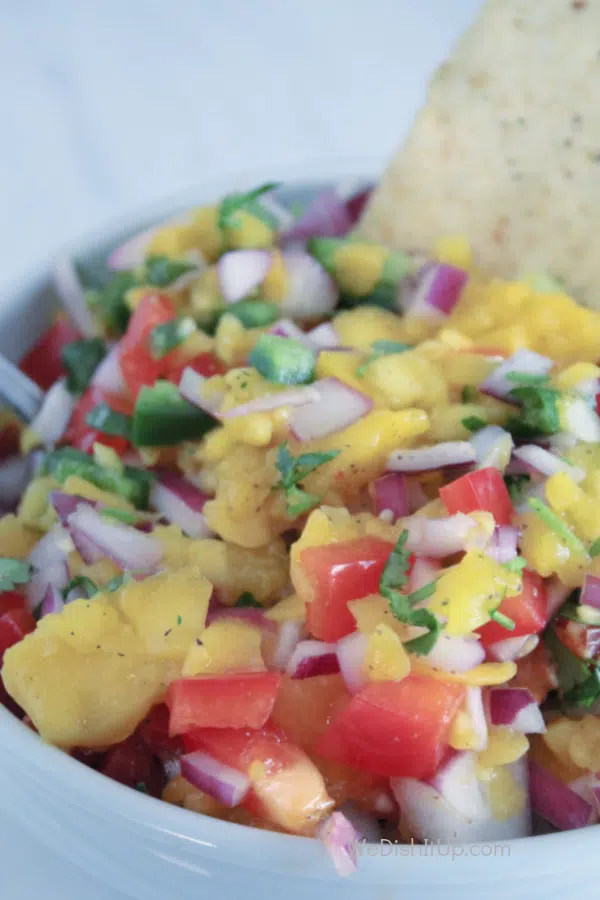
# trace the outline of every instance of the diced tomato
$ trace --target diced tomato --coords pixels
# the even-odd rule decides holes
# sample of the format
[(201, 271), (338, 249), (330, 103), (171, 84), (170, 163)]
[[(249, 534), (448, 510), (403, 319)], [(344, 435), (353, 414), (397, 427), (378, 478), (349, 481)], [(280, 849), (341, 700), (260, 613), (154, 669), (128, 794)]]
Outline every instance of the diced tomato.
[(545, 644), (542, 640), (535, 649), (525, 657), (517, 661), (517, 674), (510, 682), (510, 687), (520, 687), (528, 689), (538, 704), (542, 703), (546, 698), (549, 692), (557, 689), (559, 685), (556, 669)]
[(224, 374), (227, 370), (226, 366), (213, 353), (207, 352), (198, 355), (186, 362), (173, 365), (169, 369), (167, 376), (168, 380), (178, 385), (180, 383), (183, 372), (186, 368), (190, 368), (199, 374), (207, 378), (215, 375)]
[(373, 773), (390, 776), (407, 776), (425, 780), (435, 773), (447, 748), (451, 724), (463, 701), (465, 689), (462, 685), (417, 675), (411, 675), (399, 682), (370, 683), (358, 693), (327, 730), (315, 748), (321, 756)]
[(149, 341), (152, 330), (157, 326), (173, 320), (176, 316), (176, 309), (170, 297), (157, 293), (149, 293), (140, 302), (132, 314), (127, 330), (120, 343), (120, 366), (124, 380), (134, 400), (143, 386), (152, 386), (168, 369), (167, 357), (157, 359), (153, 357)]
[(248, 672), (228, 675), (178, 679), (170, 684), (167, 694), (167, 701), (170, 711), (169, 732), (171, 736), (181, 734), (195, 728), (262, 728), (272, 712), (282, 676), (272, 672)]
[(61, 355), (64, 346), (81, 338), (80, 332), (65, 318), (60, 318), (39, 338), (21, 361), (19, 366), (21, 370), (45, 390), (49, 389), (65, 372), (62, 364)]
[(333, 805), (319, 770), (302, 749), (290, 742), (280, 730), (267, 726), (257, 731), (217, 729), (200, 729), (183, 736), (187, 752), (202, 749), (221, 762), (250, 776), (252, 789), (242, 804), (251, 814), (261, 817), (281, 828), (296, 833), (311, 833)]
[(552, 627), (559, 640), (573, 653), (582, 660), (596, 659), (600, 654), (600, 627), (589, 625), (559, 617), (553, 622)]
[(22, 608), (14, 608), (0, 616), (0, 666), (6, 650), (21, 640), (29, 633), (35, 630), (36, 623), (34, 618), (29, 610)]
[(103, 774), (127, 786), (136, 787), (154, 796), (159, 796), (164, 786), (164, 776), (160, 765), (136, 734), (109, 749), (100, 770)]
[(360, 219), (374, 188), (370, 187), (354, 194), (346, 200), (345, 205), (352, 225), (355, 225)]
[(105, 434), (87, 424), (86, 418), (93, 408), (100, 403), (105, 403), (115, 411), (130, 415), (133, 411), (133, 403), (130, 398), (123, 395), (111, 394), (102, 391), (96, 387), (90, 387), (77, 402), (63, 440), (67, 444), (71, 445), (84, 452), (91, 453), (95, 442), (99, 442), (114, 449), (119, 455), (123, 455), (129, 447), (129, 442), (123, 437)]
[(461, 477), (440, 489), (440, 496), (446, 508), (450, 514), (483, 511), (491, 513), (497, 525), (509, 525), (514, 513), (512, 502), (502, 476), (498, 469), (491, 467), (476, 470)]
[(26, 605), (25, 597), (17, 591), (5, 591), (0, 594), (0, 616), (5, 614), (14, 610), (21, 610), (25, 609)]
[(482, 644), (486, 647), (510, 637), (514, 637), (540, 633), (547, 623), (547, 589), (543, 578), (531, 570), (524, 570), (522, 578), (523, 586), (521, 593), (515, 596), (503, 598), (498, 610), (515, 623), (515, 628), (509, 631), (493, 620), (478, 629)]
[(359, 599), (378, 592), (380, 578), (394, 544), (376, 537), (366, 536), (355, 540), (306, 548), (300, 552), (300, 563), (311, 590), (311, 596), (307, 598), (307, 625), (311, 635), (328, 642), (334, 642), (355, 630), (356, 623), (347, 605), (349, 601)]
[(170, 713), (166, 704), (160, 704), (152, 709), (140, 725), (138, 731), (140, 738), (152, 753), (163, 761), (176, 758), (180, 755), (183, 749), (183, 744), (180, 737), (173, 737), (169, 735), (169, 725)]
[(324, 675), (301, 679), (294, 679), (284, 676), (275, 702), (270, 721), (282, 729), (288, 738), (306, 750), (311, 750), (331, 722), (350, 701), (351, 697), (340, 675)]

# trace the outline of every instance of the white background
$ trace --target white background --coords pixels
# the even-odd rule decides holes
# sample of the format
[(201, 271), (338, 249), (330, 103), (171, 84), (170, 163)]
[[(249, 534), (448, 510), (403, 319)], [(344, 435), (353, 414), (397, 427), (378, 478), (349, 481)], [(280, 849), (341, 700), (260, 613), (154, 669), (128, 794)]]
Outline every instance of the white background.
[[(149, 202), (235, 172), (348, 158), (373, 160), (382, 164), (400, 139), (423, 98), (428, 76), (480, 5), (480, 0), (141, 0), (0, 0), (0, 300), (10, 297), (10, 284), (78, 235)], [(76, 868), (54, 860), (7, 819), (0, 817), (0, 893), (7, 900), (108, 900), (107, 895)]]

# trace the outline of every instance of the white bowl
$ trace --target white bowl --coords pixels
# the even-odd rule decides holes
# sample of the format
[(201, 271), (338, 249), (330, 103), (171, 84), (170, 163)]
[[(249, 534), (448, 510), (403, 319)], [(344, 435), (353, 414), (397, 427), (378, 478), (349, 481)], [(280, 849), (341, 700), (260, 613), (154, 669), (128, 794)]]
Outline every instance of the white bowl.
[[(45, 743), (0, 706), (0, 806), (21, 822), (27, 831), (60, 856), (89, 872), (101, 883), (137, 900), (193, 900), (207, 895), (219, 900), (270, 900), (284, 895), (286, 900), (456, 900), (543, 900), (588, 895), (600, 871), (597, 848), (600, 827), (494, 844), (444, 846), (368, 845), (359, 856), (358, 872), (345, 879), (338, 878), (322, 845), (315, 840), (263, 831), (220, 821), (174, 807), (117, 784)], [(195, 191), (116, 224), (70, 248), (73, 257), (93, 270), (123, 238), (153, 221), (160, 221), (178, 208), (212, 200), (235, 187), (249, 187), (267, 180), (279, 180), (298, 186), (290, 192), (299, 196), (362, 172), (363, 177), (373, 176), (374, 167), (354, 162), (343, 165), (318, 165), (298, 171), (257, 173)], [(0, 350), (17, 360), (48, 323), (54, 303), (48, 267), (28, 279), (0, 305)]]

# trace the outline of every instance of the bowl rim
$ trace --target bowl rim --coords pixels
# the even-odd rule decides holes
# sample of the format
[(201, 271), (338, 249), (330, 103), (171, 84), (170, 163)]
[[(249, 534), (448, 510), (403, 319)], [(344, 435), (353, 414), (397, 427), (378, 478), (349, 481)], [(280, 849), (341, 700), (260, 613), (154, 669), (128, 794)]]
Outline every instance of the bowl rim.
[[(232, 861), (232, 847), (236, 865), (290, 877), (299, 876), (334, 881), (338, 878), (320, 842), (311, 838), (268, 831), (225, 821), (177, 807), (130, 789), (89, 768), (55, 746), (50, 745), (0, 705), (0, 758), (18, 756), (19, 765), (69, 786), (70, 801), (88, 812), (91, 805), (107, 817), (117, 817), (123, 825), (145, 828), (147, 835), (167, 834), (174, 839), (192, 844), (216, 858)], [(600, 824), (571, 831), (509, 840), (456, 844), (464, 850), (458, 857), (424, 852), (422, 846), (415, 844), (410, 853), (361, 853), (358, 872), (350, 878), (355, 884), (410, 884), (493, 883), (521, 864), (529, 877), (565, 872), (565, 857), (579, 867), (598, 839)], [(382, 162), (378, 159), (325, 159), (301, 165), (238, 172), (179, 192), (134, 209), (125, 215), (115, 216), (64, 246), (62, 253), (76, 258), (116, 235), (138, 229), (165, 218), (183, 207), (212, 201), (229, 191), (243, 189), (269, 179), (293, 184), (338, 183), (345, 178), (374, 179)], [(54, 254), (5, 287), (4, 294), (11, 299), (0, 307), (0, 323), (50, 279)], [(482, 847), (510, 847), (508, 856), (482, 853)], [(399, 855), (402, 861), (399, 867), (396, 862)]]

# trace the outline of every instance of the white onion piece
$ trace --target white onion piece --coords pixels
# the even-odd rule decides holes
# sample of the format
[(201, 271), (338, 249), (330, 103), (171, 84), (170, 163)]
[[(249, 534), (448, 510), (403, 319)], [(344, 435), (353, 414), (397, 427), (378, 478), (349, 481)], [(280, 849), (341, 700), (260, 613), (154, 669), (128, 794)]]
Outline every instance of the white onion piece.
[(480, 780), (477, 776), (477, 757), (473, 751), (454, 751), (441, 766), (430, 783), (449, 804), (461, 814), (472, 821), (483, 821), (490, 815)]
[(68, 314), (75, 327), (85, 336), (93, 336), (96, 330), (93, 317), (88, 307), (85, 291), (81, 283), (75, 267), (70, 259), (65, 257), (57, 261), (54, 267), (53, 274), (54, 287), (62, 306)]
[(303, 640), (296, 645), (286, 666), (286, 672), (292, 678), (298, 679), (323, 675), (336, 674), (339, 670), (336, 644), (327, 643), (316, 640)]
[(430, 519), (420, 516), (414, 516), (404, 519), (403, 526), (409, 532), (406, 544), (407, 549), (420, 555), (441, 559), (445, 557), (464, 550), (470, 533), (476, 526), (475, 521), (468, 516), (461, 513), (439, 519)]
[(513, 451), (513, 456), (543, 475), (550, 477), (555, 474), (561, 472), (566, 472), (577, 484), (585, 479), (586, 475), (585, 471), (579, 467), (571, 464), (555, 455), (547, 450), (537, 445), (532, 444), (521, 446)]
[(445, 263), (427, 262), (417, 275), (415, 287), (406, 301), (406, 312), (412, 316), (431, 318), (439, 318), (448, 316), (455, 307), (468, 280), (468, 273), (463, 270)]
[(502, 564), (512, 561), (518, 556), (518, 549), (519, 530), (511, 526), (496, 526), (489, 542), (485, 549), (486, 553), (496, 561)]
[(344, 876), (352, 874), (357, 868), (356, 856), (357, 852), (356, 845), (361, 836), (348, 819), (341, 812), (336, 811), (320, 825), (317, 831), (317, 835), (321, 840), (330, 856), (339, 875)]
[(321, 398), (315, 385), (308, 385), (266, 394), (235, 407), (223, 413), (220, 418), (225, 420), (255, 413), (267, 412), (287, 407), (303, 406), (309, 403), (313, 403)]
[(340, 340), (333, 325), (329, 322), (324, 322), (314, 328), (308, 332), (308, 336), (316, 347), (320, 349), (332, 349), (340, 347)]
[(163, 550), (159, 541), (153, 537), (125, 524), (117, 523), (103, 517), (95, 510), (87, 505), (81, 504), (68, 518), (68, 527), (75, 542), (78, 534), (97, 546), (104, 556), (110, 558), (122, 569), (142, 574), (149, 574), (155, 571), (163, 559)]
[(278, 634), (277, 641), (272, 658), (273, 668), (281, 670), (285, 670), (295, 649), (302, 639), (304, 632), (304, 627), (303, 622), (295, 620), (289, 620), (281, 623)]
[(520, 349), (503, 362), (499, 364), (496, 368), (483, 382), (480, 386), (481, 392), (517, 405), (517, 400), (509, 395), (518, 385), (507, 376), (516, 373), (537, 376), (545, 376), (550, 372), (554, 364), (551, 359), (527, 349)]
[(42, 442), (48, 448), (52, 448), (62, 436), (68, 425), (74, 408), (74, 399), (67, 389), (65, 379), (61, 379), (52, 385), (45, 395), (40, 409), (30, 424), (30, 429)]
[(488, 653), (493, 660), (500, 662), (506, 662), (515, 661), (528, 655), (536, 648), (539, 643), (539, 637), (536, 635), (523, 635), (502, 640), (490, 645), (488, 649)]
[(185, 479), (175, 473), (169, 472), (164, 472), (159, 480), (154, 482), (151, 489), (149, 501), (152, 507), (171, 523), (179, 526), (185, 534), (196, 539), (212, 537), (213, 533), (207, 523), (202, 511), (204, 504), (208, 497)]
[(0, 464), (0, 501), (10, 507), (14, 506), (20, 498), (33, 475), (33, 463), (30, 455), (24, 456), (12, 456), (3, 460)]
[(565, 400), (562, 406), (562, 422), (564, 431), (578, 440), (588, 443), (600, 443), (600, 420), (595, 410), (591, 408), (585, 398), (574, 395)]
[(496, 425), (489, 425), (472, 435), (469, 441), (475, 450), (477, 467), (482, 468), (494, 467), (504, 472), (509, 464), (513, 447), (513, 439), (509, 432)]
[(224, 395), (217, 392), (211, 393), (208, 397), (204, 397), (203, 386), (207, 379), (190, 367), (186, 367), (183, 371), (179, 386), (179, 390), (182, 397), (214, 417), (219, 418), (219, 411)]
[(363, 671), (363, 664), (367, 650), (368, 636), (359, 632), (354, 632), (337, 641), (337, 654), (340, 672), (348, 690), (352, 693), (357, 693), (365, 684), (367, 679)]
[(373, 408), (373, 401), (367, 396), (335, 378), (325, 378), (317, 381), (312, 386), (318, 393), (318, 398), (315, 402), (292, 409), (289, 421), (291, 432), (300, 441), (311, 441), (345, 429), (368, 413)]
[(192, 785), (220, 802), (229, 808), (237, 807), (243, 800), (251, 787), (250, 777), (218, 761), (208, 754), (198, 750), (182, 756), (180, 762), (182, 776)]
[(120, 344), (116, 343), (109, 352), (96, 369), (91, 381), (92, 386), (96, 387), (106, 392), (119, 394), (125, 390), (125, 384), (120, 366)]
[[(409, 576), (410, 593), (416, 591), (436, 580), (442, 567), (438, 560), (422, 556), (416, 556)], [(416, 607), (421, 606), (417, 602)]]
[(28, 561), (33, 568), (33, 575), (25, 587), (28, 608), (32, 610), (38, 607), (44, 598), (48, 586), (52, 585), (61, 590), (68, 584), (69, 574), (67, 561), (69, 552), (74, 548), (68, 531), (59, 525), (55, 525), (42, 537), (29, 554)]
[(470, 719), (472, 729), (476, 739), (475, 745), (471, 748), (475, 751), (479, 752), (487, 748), (488, 740), (488, 727), (485, 712), (482, 687), (467, 686), (466, 691), (465, 711)]
[(471, 637), (452, 636), (442, 633), (434, 646), (427, 656), (427, 660), (432, 667), (450, 673), (459, 673), (468, 671), (483, 662), (485, 658), (485, 651), (479, 640)]
[(421, 472), (472, 463), (476, 458), (475, 450), (469, 442), (455, 441), (440, 443), (433, 446), (410, 450), (406, 449), (394, 451), (388, 458), (386, 468), (391, 471), (414, 472)]
[(338, 237), (345, 236), (350, 229), (351, 223), (344, 200), (335, 189), (327, 189), (319, 194), (312, 200), (293, 226), (285, 235), (285, 242), (301, 240), (305, 240), (311, 237)]
[(288, 249), (283, 255), (288, 287), (286, 295), (280, 305), (284, 314), (297, 320), (312, 320), (327, 316), (335, 310), (338, 298), (338, 290), (332, 278), (314, 257), (303, 251)]
[(310, 335), (297, 326), (291, 319), (283, 318), (276, 321), (269, 329), (269, 333), (277, 335), (282, 337), (291, 338), (298, 341), (310, 349), (316, 352), (318, 349), (311, 339)]
[(219, 283), (222, 295), (226, 303), (235, 303), (247, 297), (255, 291), (266, 277), (272, 265), (273, 257), (271, 251), (260, 249), (244, 249), (229, 251), (221, 256), (217, 264)]
[(489, 695), (490, 720), (492, 725), (509, 726), (513, 729), (525, 733), (542, 733), (546, 731), (546, 726), (538, 705), (529, 690), (525, 688), (509, 687), (491, 688)]

